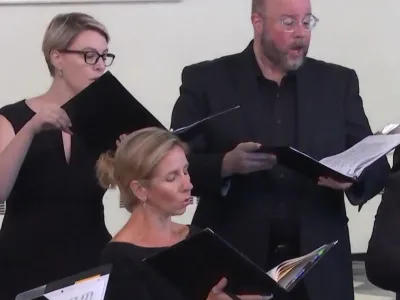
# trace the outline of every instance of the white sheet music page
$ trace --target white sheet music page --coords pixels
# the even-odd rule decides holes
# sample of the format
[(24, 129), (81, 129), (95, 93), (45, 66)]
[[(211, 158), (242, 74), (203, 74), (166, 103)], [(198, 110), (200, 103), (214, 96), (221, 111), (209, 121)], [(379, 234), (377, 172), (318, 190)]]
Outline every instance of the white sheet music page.
[(50, 300), (103, 300), (105, 293), (105, 289), (107, 285), (109, 275), (104, 275), (106, 276), (97, 277), (79, 282), (71, 286), (57, 290), (51, 292), (43, 295)]
[(324, 158), (319, 162), (347, 176), (356, 177), (360, 176), (363, 170), (381, 157), (385, 155), (400, 144), (400, 134), (391, 134), (387, 135), (382, 134), (372, 135), (367, 137), (352, 147), (345, 151), (336, 155)]

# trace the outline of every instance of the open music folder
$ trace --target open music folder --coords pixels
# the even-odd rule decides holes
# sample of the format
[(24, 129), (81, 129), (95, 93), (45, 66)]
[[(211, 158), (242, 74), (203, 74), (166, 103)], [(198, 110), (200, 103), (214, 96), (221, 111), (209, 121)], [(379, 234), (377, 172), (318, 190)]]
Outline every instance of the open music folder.
[(400, 145), (400, 128), (399, 124), (389, 124), (381, 130), (372, 135), (366, 137), (356, 144), (348, 149), (338, 154), (317, 160), (306, 154), (292, 147), (266, 146), (261, 147), (259, 151), (276, 154), (278, 163), (313, 179), (317, 179), (321, 176), (325, 177), (329, 177), (340, 182), (357, 182), (365, 169), (379, 159), (387, 154)]
[[(63, 105), (62, 107), (70, 118), (72, 125), (71, 131), (82, 139), (87, 146), (97, 154), (116, 149), (116, 142), (121, 134), (128, 134), (134, 131), (147, 127), (158, 127), (166, 129), (161, 122), (134, 97), (129, 92), (113, 74), (108, 71), (82, 91)], [(213, 119), (238, 109), (241, 106), (233, 106), (211, 116), (206, 116), (202, 119), (197, 121), (182, 128), (178, 128), (171, 130), (177, 135), (185, 140), (193, 138), (202, 132), (206, 126), (210, 126)]]
[(143, 260), (142, 261), (180, 290), (190, 300), (204, 300), (213, 287), (224, 277), (228, 280), (226, 291), (228, 295), (242, 295), (246, 294), (261, 295), (276, 295), (288, 293), (318, 262), (324, 256), (336, 245), (337, 241), (322, 246), (308, 254), (282, 263), (269, 271), (264, 270), (211, 230), (207, 228), (185, 240)]
[(104, 300), (106, 295), (109, 278), (112, 268), (110, 264), (102, 265), (95, 268), (49, 283), (45, 285), (25, 292), (18, 295), (14, 300), (73, 300), (77, 299), (82, 300)]

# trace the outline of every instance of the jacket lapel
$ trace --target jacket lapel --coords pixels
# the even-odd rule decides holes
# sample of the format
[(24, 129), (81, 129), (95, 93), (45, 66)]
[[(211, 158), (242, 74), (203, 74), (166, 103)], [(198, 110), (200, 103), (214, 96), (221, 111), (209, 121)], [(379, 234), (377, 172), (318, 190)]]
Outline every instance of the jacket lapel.
[(296, 144), (297, 149), (312, 156), (314, 141), (318, 139), (315, 128), (317, 121), (319, 108), (318, 105), (322, 102), (317, 99), (322, 95), (318, 92), (320, 91), (318, 74), (312, 70), (312, 63), (307, 57), (302, 67), (297, 71), (297, 146)]

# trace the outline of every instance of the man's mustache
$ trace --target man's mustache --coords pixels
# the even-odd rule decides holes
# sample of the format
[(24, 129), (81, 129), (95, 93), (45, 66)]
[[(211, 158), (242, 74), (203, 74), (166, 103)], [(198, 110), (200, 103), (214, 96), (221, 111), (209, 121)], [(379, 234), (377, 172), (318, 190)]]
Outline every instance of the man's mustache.
[(306, 44), (304, 40), (297, 40), (297, 41), (291, 44), (290, 43), (289, 49), (293, 49), (297, 50), (302, 48), (306, 48), (307, 45)]

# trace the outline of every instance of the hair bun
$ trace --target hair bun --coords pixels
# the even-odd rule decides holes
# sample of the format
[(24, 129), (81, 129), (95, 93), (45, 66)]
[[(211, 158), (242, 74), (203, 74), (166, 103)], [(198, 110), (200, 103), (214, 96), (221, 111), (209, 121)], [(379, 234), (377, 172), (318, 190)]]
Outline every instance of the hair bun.
[(105, 153), (101, 154), (96, 164), (96, 174), (98, 179), (101, 186), (106, 189), (111, 188), (109, 187), (113, 188), (117, 185), (115, 178), (115, 153), (110, 151)]

